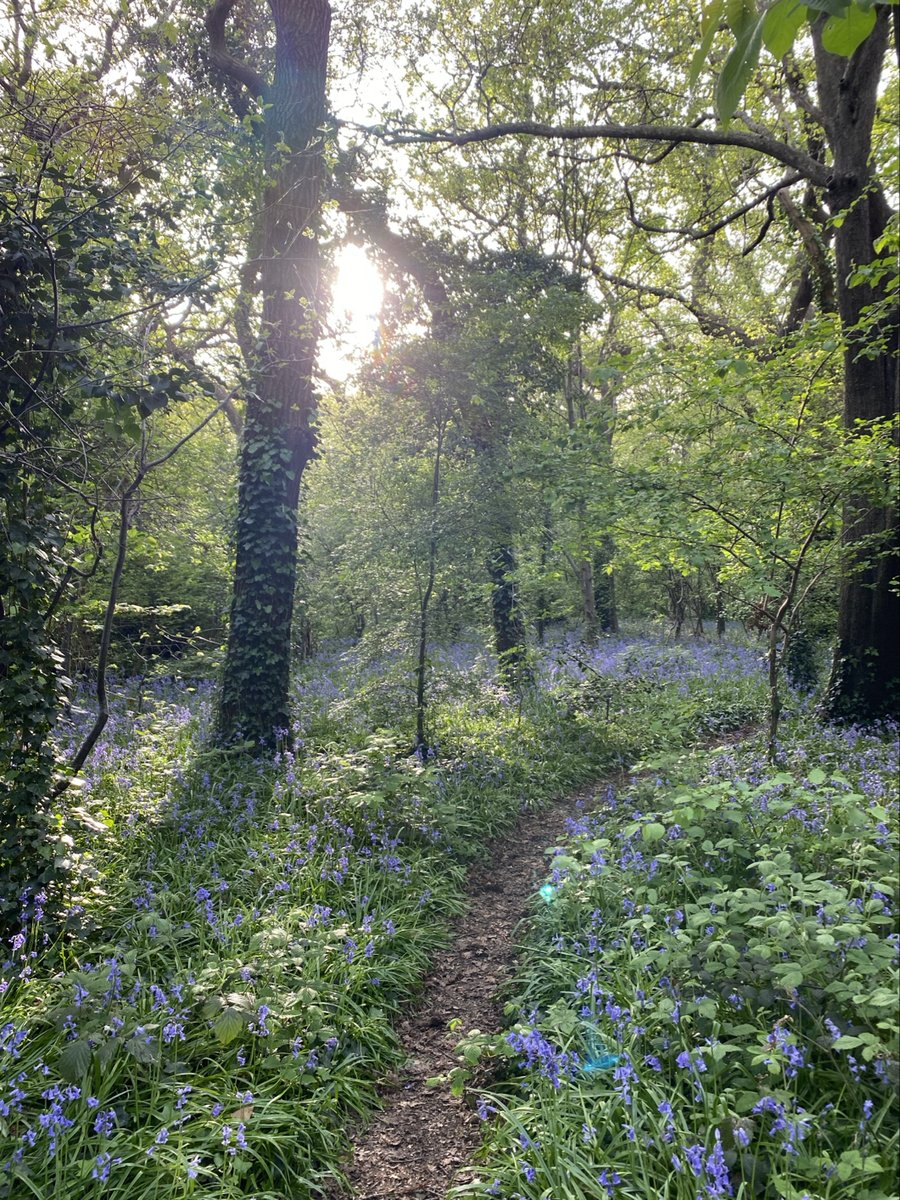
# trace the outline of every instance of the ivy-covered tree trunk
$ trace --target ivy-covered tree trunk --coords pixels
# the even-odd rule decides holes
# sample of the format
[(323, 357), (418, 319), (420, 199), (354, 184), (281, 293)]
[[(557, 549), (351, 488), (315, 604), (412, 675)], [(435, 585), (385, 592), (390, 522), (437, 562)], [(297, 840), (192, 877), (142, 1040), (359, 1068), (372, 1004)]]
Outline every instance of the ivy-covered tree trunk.
[(30, 498), (27, 483), (8, 470), (0, 473), (4, 497), (0, 505), (0, 932), (15, 929), (26, 891), (32, 895), (50, 882), (56, 873), (51, 823), (50, 794), (55, 761), (50, 735), (57, 713), (60, 657), (48, 639), (45, 616), (56, 582), (53, 571), (59, 541), (41, 501)]
[[(850, 59), (829, 54), (821, 45), (821, 20), (814, 36), (821, 110), (833, 158), (832, 180), (827, 199), (832, 214), (839, 216), (835, 232), (838, 309), (847, 340), (844, 364), (844, 419), (847, 430), (864, 432), (866, 424), (896, 418), (898, 410), (898, 315), (896, 305), (888, 303), (882, 274), (855, 275), (879, 257), (875, 244), (884, 232), (891, 214), (883, 193), (871, 172), (872, 133), (881, 67), (887, 46), (889, 13), (880, 8), (875, 30)], [(848, 498), (844, 511), (845, 564), (840, 595), (836, 651), (825, 706), (830, 717), (854, 722), (892, 713), (900, 696), (900, 599), (895, 588), (900, 567), (896, 508), (862, 497)], [(872, 313), (881, 314), (872, 325)]]
[[(323, 147), (326, 71), (331, 11), (325, 0), (269, 0), (276, 33), (275, 75), (269, 87), (248, 72), (240, 78), (262, 99), (266, 155), (266, 179), (262, 200), (256, 269), (262, 309), (251, 390), (247, 400), (240, 465), (234, 590), (219, 717), (219, 735), (227, 741), (240, 737), (261, 745), (272, 745), (279, 731), (288, 730), (292, 616), (297, 566), (297, 511), (302, 473), (313, 455), (315, 406), (313, 371), (318, 336), (319, 260), (316, 232), (324, 170)], [(220, 53), (216, 61), (228, 71), (228, 56)]]

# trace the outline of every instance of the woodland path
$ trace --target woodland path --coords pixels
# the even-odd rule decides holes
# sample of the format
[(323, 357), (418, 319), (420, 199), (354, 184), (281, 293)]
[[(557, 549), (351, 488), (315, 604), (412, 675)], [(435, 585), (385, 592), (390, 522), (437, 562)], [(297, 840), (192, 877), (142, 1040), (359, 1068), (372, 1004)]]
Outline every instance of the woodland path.
[[(590, 806), (604, 785), (598, 783), (539, 811), (522, 814), (516, 826), (490, 846), (487, 861), (471, 870), (467, 884), (468, 912), (453, 925), (453, 942), (436, 956), (420, 1002), (399, 1024), (398, 1031), (408, 1060), (384, 1093), (385, 1106), (356, 1144), (346, 1175), (353, 1190), (341, 1194), (357, 1200), (443, 1200), (450, 1186), (469, 1181), (477, 1171), (470, 1165), (480, 1141), (480, 1121), (463, 1100), (452, 1097), (448, 1085), (427, 1088), (426, 1079), (449, 1072), (457, 1063), (452, 1049), (469, 1030), (496, 1031), (502, 1028), (502, 1010), (495, 999), (514, 962), (516, 928), (527, 913), (530, 899), (547, 869), (546, 851), (565, 835), (565, 816), (575, 815), (579, 799)], [(458, 1018), (460, 1029), (450, 1033), (448, 1023)]]

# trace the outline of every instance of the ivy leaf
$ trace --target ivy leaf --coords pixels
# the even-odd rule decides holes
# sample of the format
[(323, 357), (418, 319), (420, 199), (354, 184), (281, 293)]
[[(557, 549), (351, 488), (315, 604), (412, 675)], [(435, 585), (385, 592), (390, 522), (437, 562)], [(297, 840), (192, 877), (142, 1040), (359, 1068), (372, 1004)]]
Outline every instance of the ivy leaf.
[(762, 32), (764, 17), (754, 24), (747, 24), (743, 29), (725, 63), (716, 87), (716, 108), (721, 121), (727, 125), (735, 111), (743, 94), (751, 74), (757, 63), (762, 42)]
[(780, 60), (791, 48), (798, 31), (806, 18), (806, 6), (798, 0), (777, 0), (764, 14), (762, 26), (762, 36), (765, 46), (774, 57)]
[(822, 30), (822, 43), (825, 49), (834, 54), (850, 57), (869, 35), (876, 24), (876, 14), (874, 9), (864, 10), (855, 2), (849, 6), (842, 16), (831, 15), (827, 20)]

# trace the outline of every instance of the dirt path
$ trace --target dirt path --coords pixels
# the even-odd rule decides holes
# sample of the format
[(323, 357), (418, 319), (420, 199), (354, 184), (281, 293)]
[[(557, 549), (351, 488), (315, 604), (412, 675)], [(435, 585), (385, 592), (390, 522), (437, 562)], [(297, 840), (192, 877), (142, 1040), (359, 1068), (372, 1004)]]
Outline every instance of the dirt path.
[[(471, 1161), (481, 1139), (478, 1117), (445, 1086), (428, 1088), (426, 1079), (448, 1072), (456, 1063), (452, 1048), (470, 1028), (490, 1031), (502, 1028), (502, 1013), (494, 1000), (513, 962), (515, 929), (527, 910), (529, 899), (547, 869), (546, 851), (564, 836), (566, 815), (574, 815), (580, 795), (573, 795), (540, 812), (523, 815), (514, 829), (491, 847), (488, 862), (470, 873), (467, 891), (470, 901), (468, 913), (456, 923), (453, 944), (437, 955), (420, 1005), (401, 1022), (399, 1031), (408, 1059), (394, 1086), (385, 1095), (386, 1106), (358, 1142), (347, 1174), (355, 1200), (442, 1200), (449, 1186), (471, 1178)], [(458, 1032), (450, 1033), (447, 1024), (456, 1017), (462, 1023)], [(597, 785), (582, 795), (587, 802), (599, 791)]]

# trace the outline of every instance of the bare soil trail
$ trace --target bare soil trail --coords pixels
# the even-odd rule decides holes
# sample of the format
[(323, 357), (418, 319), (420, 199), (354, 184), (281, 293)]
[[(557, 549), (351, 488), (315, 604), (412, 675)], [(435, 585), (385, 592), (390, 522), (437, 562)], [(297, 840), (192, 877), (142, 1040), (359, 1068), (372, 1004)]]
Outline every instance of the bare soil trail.
[[(527, 912), (529, 901), (547, 867), (546, 850), (564, 837), (566, 816), (577, 814), (579, 800), (593, 808), (606, 785), (604, 780), (539, 811), (523, 814), (514, 828), (490, 846), (488, 860), (470, 871), (467, 888), (468, 913), (453, 924), (453, 942), (437, 955), (418, 1006), (401, 1020), (398, 1029), (408, 1060), (384, 1093), (385, 1106), (356, 1144), (346, 1175), (353, 1190), (341, 1194), (357, 1200), (443, 1200), (449, 1187), (469, 1180), (475, 1172), (470, 1164), (480, 1141), (480, 1122), (464, 1101), (452, 1097), (448, 1086), (428, 1087), (425, 1080), (448, 1072), (457, 1063), (452, 1049), (468, 1030), (496, 1031), (502, 1028), (502, 1011), (495, 999), (514, 962), (515, 930)], [(449, 1032), (448, 1025), (454, 1018), (461, 1022), (457, 1032)]]

